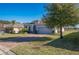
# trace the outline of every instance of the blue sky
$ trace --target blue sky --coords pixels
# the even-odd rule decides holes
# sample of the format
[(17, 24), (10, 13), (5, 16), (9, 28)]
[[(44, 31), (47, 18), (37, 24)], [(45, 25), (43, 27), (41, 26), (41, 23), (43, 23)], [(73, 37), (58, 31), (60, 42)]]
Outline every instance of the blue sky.
[(15, 20), (19, 22), (30, 22), (34, 20), (39, 20), (43, 17), (41, 16), (45, 13), (44, 10), (45, 12), (44, 5), (46, 4), (40, 3), (18, 3), (20, 4), (16, 3), (17, 4), (13, 3), (0, 3), (0, 19), (3, 20), (11, 20), (9, 21), (14, 20)]

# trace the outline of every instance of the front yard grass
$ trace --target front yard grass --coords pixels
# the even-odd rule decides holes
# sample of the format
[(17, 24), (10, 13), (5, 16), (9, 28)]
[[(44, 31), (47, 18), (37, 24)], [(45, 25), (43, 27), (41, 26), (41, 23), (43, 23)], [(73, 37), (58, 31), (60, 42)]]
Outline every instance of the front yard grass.
[[(18, 55), (75, 55), (73, 54), (78, 55), (79, 55), (79, 51), (73, 51), (65, 49), (52, 47), (53, 46), (39, 46), (41, 47), (38, 46), (38, 48), (34, 48), (35, 46), (34, 47), (32, 46), (28, 46), (24, 45), (22, 46), (18, 46), (15, 48), (10, 51), (12, 51)], [(36, 46), (36, 47), (37, 47), (37, 46)]]
[[(74, 31), (69, 30), (71, 31), (66, 31), (64, 35), (65, 38), (63, 39), (59, 39), (58, 33), (57, 35), (50, 35), (51, 39), (52, 40), (44, 41), (33, 41), (29, 42), (29, 45), (26, 44), (17, 46), (14, 48), (10, 50), (12, 51), (18, 55), (75, 55), (73, 54), (78, 55), (79, 53), (79, 47), (74, 45), (72, 42), (72, 39), (67, 39), (73, 37), (78, 37), (79, 36), (79, 32), (72, 30)], [(75, 34), (72, 32), (77, 32)]]
[(26, 34), (11, 34), (3, 33), (5, 34), (0, 34), (0, 41), (8, 40), (9, 39), (13, 39), (17, 37), (24, 37), (28, 35)]

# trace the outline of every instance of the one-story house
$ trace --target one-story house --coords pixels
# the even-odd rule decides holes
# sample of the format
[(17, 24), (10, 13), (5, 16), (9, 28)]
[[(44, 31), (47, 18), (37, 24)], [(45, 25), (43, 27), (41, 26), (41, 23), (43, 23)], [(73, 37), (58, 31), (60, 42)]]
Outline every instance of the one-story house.
[[(21, 29), (22, 30), (24, 27), (24, 25), (22, 24), (5, 24), (4, 27), (6, 32), (8, 32), (19, 33)], [(7, 29), (8, 29), (8, 30), (7, 31)], [(9, 31), (9, 29), (10, 29), (10, 30)]]
[(26, 25), (29, 31), (27, 31), (31, 33), (42, 34), (52, 34), (53, 30), (49, 28), (45, 25), (44, 24), (42, 21), (38, 21), (31, 24), (28, 24)]

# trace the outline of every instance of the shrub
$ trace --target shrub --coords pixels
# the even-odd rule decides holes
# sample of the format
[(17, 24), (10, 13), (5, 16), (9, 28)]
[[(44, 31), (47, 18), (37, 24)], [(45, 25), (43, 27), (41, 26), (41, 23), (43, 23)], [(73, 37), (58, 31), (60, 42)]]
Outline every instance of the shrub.
[(13, 33), (13, 28), (12, 27), (10, 28), (5, 28), (5, 31), (8, 33)]
[(23, 28), (20, 32), (21, 33), (26, 33), (27, 32), (27, 28)]

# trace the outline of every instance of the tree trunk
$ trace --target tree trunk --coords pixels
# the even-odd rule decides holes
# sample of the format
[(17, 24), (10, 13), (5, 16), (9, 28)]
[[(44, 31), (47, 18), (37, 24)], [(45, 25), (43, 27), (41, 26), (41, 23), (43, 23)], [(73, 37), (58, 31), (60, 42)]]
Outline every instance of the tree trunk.
[(62, 32), (66, 31), (65, 30), (63, 26), (62, 28)]
[(60, 39), (64, 38), (63, 37), (62, 26), (60, 26)]
[(57, 34), (58, 32), (57, 28), (55, 26), (54, 28), (54, 33)]

